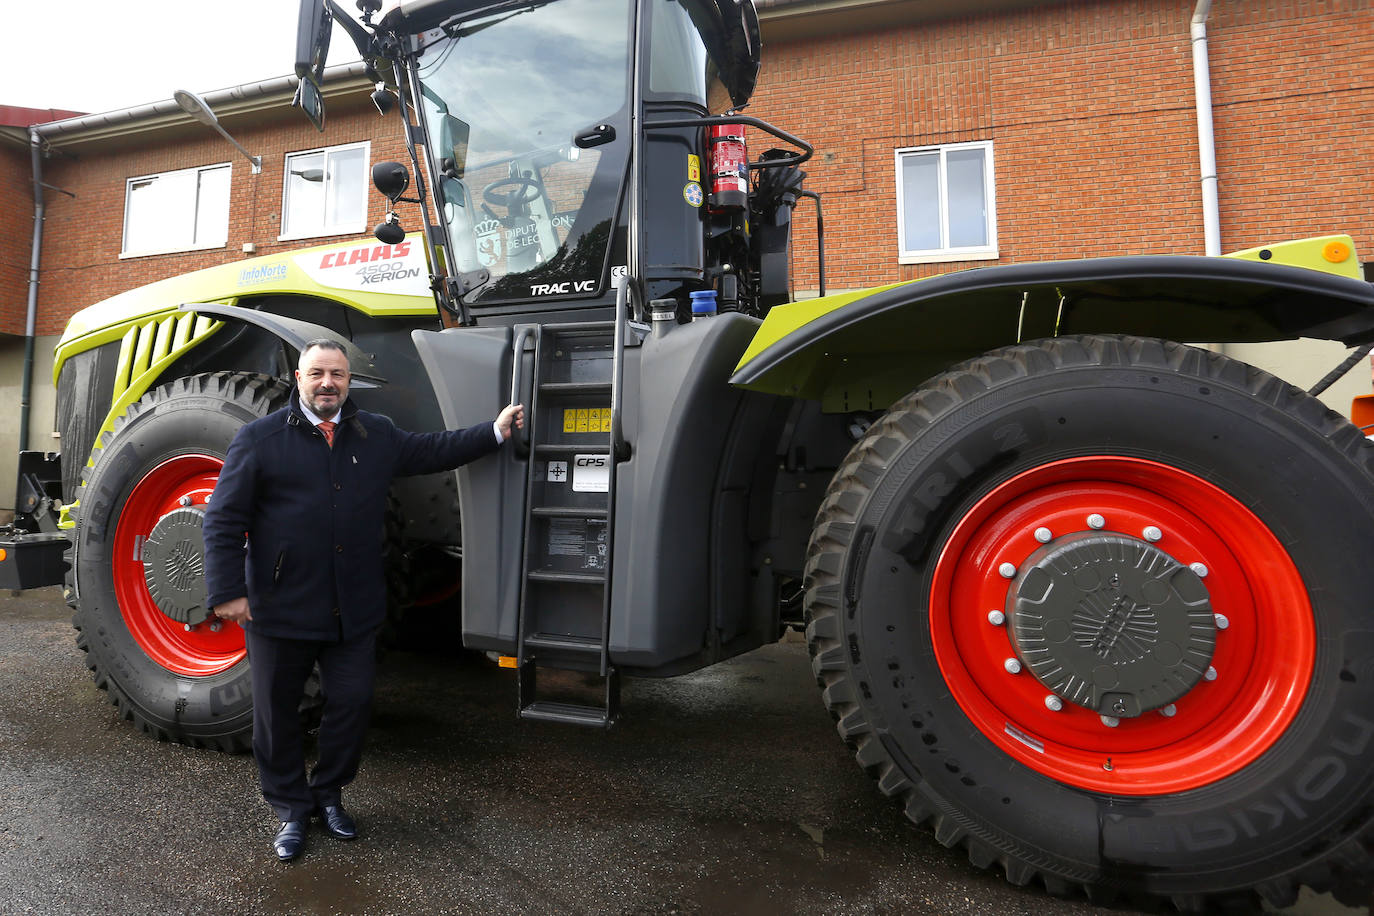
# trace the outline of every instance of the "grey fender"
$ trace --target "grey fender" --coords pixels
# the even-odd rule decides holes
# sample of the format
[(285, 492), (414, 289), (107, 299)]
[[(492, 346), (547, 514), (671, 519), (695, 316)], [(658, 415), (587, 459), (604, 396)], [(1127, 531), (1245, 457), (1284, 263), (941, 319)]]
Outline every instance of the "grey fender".
[(944, 368), (995, 348), (1025, 340), (1075, 334), (1125, 334), (1190, 342), (1260, 342), (1308, 337), (1356, 344), (1374, 341), (1374, 284), (1314, 270), (1241, 259), (1193, 256), (1138, 256), (1005, 265), (972, 269), (908, 283), (774, 308), (730, 380), (739, 387), (818, 400), (830, 411), (881, 409)]
[(386, 379), (378, 374), (372, 355), (360, 349), (353, 342), (327, 327), (267, 312), (236, 306), (208, 303), (183, 303), (179, 310), (215, 316), (256, 326), (270, 332), (297, 351), (312, 339), (327, 338), (340, 344), (348, 355), (353, 387), (370, 388), (385, 384)]

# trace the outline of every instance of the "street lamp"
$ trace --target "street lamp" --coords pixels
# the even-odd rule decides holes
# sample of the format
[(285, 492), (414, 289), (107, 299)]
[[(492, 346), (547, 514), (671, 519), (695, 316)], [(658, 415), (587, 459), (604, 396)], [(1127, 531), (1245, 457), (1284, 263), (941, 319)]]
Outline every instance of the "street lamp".
[(236, 147), (252, 164), (252, 174), (261, 173), (261, 157), (252, 155), (222, 127), (213, 111), (201, 97), (189, 91), (179, 89), (174, 92), (174, 99), (182, 110), (200, 123), (213, 128)]

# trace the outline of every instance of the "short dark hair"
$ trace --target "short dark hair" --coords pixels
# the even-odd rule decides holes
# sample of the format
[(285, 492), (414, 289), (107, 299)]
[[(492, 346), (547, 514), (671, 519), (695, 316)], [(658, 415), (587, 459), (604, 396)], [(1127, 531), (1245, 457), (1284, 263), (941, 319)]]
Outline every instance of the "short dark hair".
[(339, 342), (333, 339), (320, 337), (312, 339), (306, 342), (300, 352), (300, 357), (304, 357), (311, 349), (317, 348), (337, 351), (344, 355), (346, 359), (349, 357), (344, 346)]

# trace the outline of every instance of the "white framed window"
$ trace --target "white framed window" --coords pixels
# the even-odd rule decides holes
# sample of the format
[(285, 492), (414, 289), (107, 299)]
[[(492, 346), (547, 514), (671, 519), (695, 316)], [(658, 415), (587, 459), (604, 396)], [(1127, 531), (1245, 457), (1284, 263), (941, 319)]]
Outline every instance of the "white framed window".
[(900, 263), (994, 259), (998, 257), (996, 231), (993, 145), (991, 140), (965, 143), (896, 149), (896, 173), (899, 257)]
[(282, 240), (355, 233), (366, 231), (368, 170), (370, 143), (365, 142), (286, 154), (281, 233)]
[(163, 253), (222, 247), (227, 243), (228, 234), (231, 166), (228, 162), (207, 166), (136, 177), (127, 180), (121, 258)]

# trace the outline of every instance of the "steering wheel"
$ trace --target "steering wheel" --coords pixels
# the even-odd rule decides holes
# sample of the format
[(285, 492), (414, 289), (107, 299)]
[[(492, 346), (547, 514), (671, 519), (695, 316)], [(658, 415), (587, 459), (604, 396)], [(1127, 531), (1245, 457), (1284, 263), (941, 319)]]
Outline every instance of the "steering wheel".
[(535, 201), (541, 194), (540, 186), (534, 179), (521, 176), (512, 176), (493, 182), (482, 189), (482, 197), (488, 204), (506, 207), (509, 213), (519, 206)]

